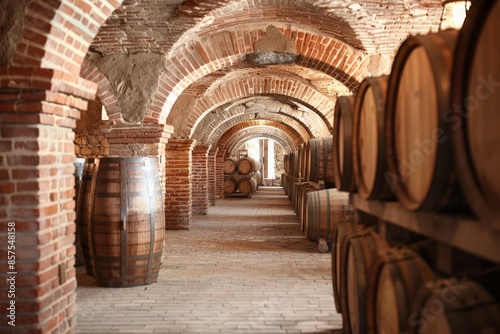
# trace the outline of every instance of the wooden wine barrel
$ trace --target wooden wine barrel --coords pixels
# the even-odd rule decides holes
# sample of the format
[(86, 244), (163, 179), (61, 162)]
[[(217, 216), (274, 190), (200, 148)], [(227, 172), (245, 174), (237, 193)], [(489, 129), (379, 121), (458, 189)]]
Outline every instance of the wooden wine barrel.
[(429, 282), (420, 289), (416, 298), (410, 320), (410, 333), (414, 334), (421, 333), (434, 334), (432, 333), (447, 334), (490, 333), (497, 333), (500, 329), (500, 304), (491, 294), (475, 281), (455, 278), (451, 278)]
[(299, 148), (298, 153), (297, 160), (298, 158), (298, 178), (302, 181), (306, 181), (306, 167), (307, 163), (306, 154), (306, 144), (302, 143)]
[(96, 163), (99, 160), (96, 158), (86, 158), (83, 165), (82, 176), (76, 203), (76, 216), (75, 220), (76, 224), (76, 239), (81, 248), (86, 272), (89, 276), (93, 276), (92, 262), (90, 256), (89, 239), (88, 232), (89, 234), (90, 210), (88, 209), (91, 198), (91, 191), (92, 179)]
[(455, 107), (446, 115), (453, 144), (453, 149), (459, 181), (463, 190), (463, 194), (469, 206), (479, 218), (500, 230), (500, 180), (497, 175), (500, 168), (500, 133), (497, 126), (500, 121), (498, 111), (500, 103), (500, 67), (498, 63), (500, 56), (500, 50), (497, 46), (500, 21), (500, 1), (475, 1), (469, 12), (459, 35), (456, 48), (452, 81), (451, 103)]
[[(75, 187), (74, 185), (75, 193), (74, 197), (75, 201), (75, 206), (77, 205), (78, 201), (79, 189), (82, 181), (83, 175), (83, 171), (85, 162), (85, 158), (76, 158), (73, 164), (75, 169), (74, 175), (75, 179)], [(75, 246), (76, 250), (75, 259), (75, 267), (85, 266), (84, 265), (85, 262), (81, 245), (79, 238), (80, 230), (75, 233), (76, 237), (75, 238)], [(78, 224), (76, 229), (78, 230)]]
[(346, 279), (340, 289), (341, 293), (341, 300), (344, 322), (344, 330), (349, 333), (358, 334), (363, 334), (367, 332), (367, 322), (366, 324), (367, 310), (366, 304), (367, 296), (367, 287), (370, 268), (376, 257), (380, 256), (388, 250), (389, 246), (385, 240), (377, 233), (372, 229), (366, 229), (358, 233), (352, 234), (343, 242), (341, 252), (340, 270), (344, 270)]
[(300, 226), (301, 231), (305, 231), (307, 228), (307, 219), (308, 215), (307, 211), (308, 207), (308, 202), (307, 197), (308, 199), (308, 193), (318, 191), (315, 187), (308, 183), (304, 183), (300, 188), (298, 188), (299, 193), (298, 198), (298, 210), (297, 214), (299, 218)]
[(324, 138), (311, 138), (307, 143), (305, 148), (306, 172), (306, 180), (317, 183), (318, 181), (323, 180), (326, 188), (335, 188), (335, 180), (333, 158), (333, 136), (328, 136)]
[(292, 168), (291, 175), (295, 178), (293, 179), (298, 179), (299, 175), (299, 151), (296, 151), (291, 153), (291, 159), (290, 157), (291, 162), (291, 166)]
[(238, 159), (234, 157), (230, 157), (226, 159), (225, 158), (223, 165), (223, 170), (225, 175), (232, 175), (238, 172)]
[(242, 175), (248, 175), (259, 170), (260, 170), (261, 165), (260, 165), (259, 161), (256, 160), (250, 157), (246, 156), (239, 159), (238, 164), (238, 173)]
[(350, 192), (354, 192), (356, 189), (356, 185), (354, 177), (353, 167), (352, 142), (353, 128), (354, 96), (340, 96), (337, 100), (335, 107), (334, 120), (333, 145), (333, 168), (336, 188), (341, 191)]
[(427, 264), (418, 254), (411, 250), (406, 248), (393, 248), (375, 259), (370, 269), (367, 296), (367, 333), (391, 333), (398, 334), (404, 332), (408, 332), (410, 328), (411, 311), (412, 303), (415, 299), (420, 288), (435, 279), (435, 275)]
[(238, 189), (238, 178), (234, 176), (229, 176), (224, 177), (224, 194), (227, 195), (235, 193)]
[(336, 189), (326, 189), (323, 190), (311, 192), (307, 194), (307, 223), (305, 228), (306, 236), (310, 241), (317, 241), (321, 238), (325, 238), (328, 243), (332, 242), (334, 229), (340, 220), (352, 220), (354, 213), (353, 209), (349, 202), (349, 194), (340, 192)]
[(285, 154), (283, 158), (283, 162), (284, 170), (286, 174), (290, 174), (291, 169), (290, 168), (290, 154)]
[(317, 153), (322, 147), (322, 141), (318, 138), (311, 138), (306, 142), (305, 149), (305, 156), (307, 168), (306, 169), (306, 173), (305, 177), (306, 181), (314, 181), (310, 178), (316, 177), (316, 180), (313, 182), (317, 182), (317, 177), (320, 167), (321, 169), (324, 167), (320, 164), (319, 157), (317, 157)]
[(362, 198), (367, 199), (393, 199), (394, 195), (386, 179), (387, 165), (387, 161), (385, 145), (386, 140), (385, 121), (386, 98), (388, 77), (385, 76), (367, 78), (363, 80), (356, 95), (354, 112), (353, 127), (353, 165), (357, 189)]
[(446, 114), (451, 110), (450, 101), (450, 91), (453, 56), (458, 30), (447, 30), (438, 33), (408, 37), (399, 49), (393, 64), (388, 91), (386, 121), (386, 143), (389, 173), (389, 179), (401, 204), (408, 210), (419, 210), (436, 211), (457, 208), (461, 203), (460, 191), (454, 165), (451, 142), (445, 132)]
[(156, 282), (160, 267), (163, 250), (165, 223), (162, 191), (157, 160), (152, 157), (135, 157), (131, 158), (102, 158), (97, 161), (92, 181), (92, 197), (88, 208), (91, 213), (91, 218), (89, 226), (89, 240), (93, 270), (97, 285), (107, 287), (124, 287), (146, 285)]
[(257, 189), (257, 182), (256, 178), (254, 176), (250, 177), (247, 177), (243, 178), (243, 177), (239, 180), (237, 186), (240, 193), (245, 194), (253, 194)]
[(342, 307), (340, 302), (341, 298), (340, 289), (341, 291), (341, 277), (346, 274), (341, 267), (341, 253), (342, 243), (348, 235), (357, 233), (361, 231), (363, 227), (357, 224), (354, 219), (350, 219), (350, 217), (346, 217), (338, 222), (334, 229), (332, 248), (332, 266), (331, 264), (332, 270), (333, 296), (337, 312), (343, 313)]

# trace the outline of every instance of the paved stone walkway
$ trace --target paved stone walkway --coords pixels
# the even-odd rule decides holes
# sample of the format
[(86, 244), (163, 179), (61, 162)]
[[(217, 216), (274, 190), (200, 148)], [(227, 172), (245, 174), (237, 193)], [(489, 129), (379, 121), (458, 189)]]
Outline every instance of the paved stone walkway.
[(300, 333), (341, 333), (341, 317), (335, 310), (332, 294), (330, 255), (318, 253), (316, 244), (308, 241), (303, 237), (291, 205), (281, 188), (275, 187), (261, 187), (252, 198), (234, 198), (218, 199), (216, 207), (210, 207), (208, 215), (193, 216), (191, 231), (167, 231), (165, 257), (157, 283), (148, 286), (129, 288), (97, 288), (92, 278), (85, 274), (83, 267), (77, 268), (77, 301), (78, 307), (77, 332), (85, 334), (98, 333), (128, 333), (132, 334), (149, 333)]

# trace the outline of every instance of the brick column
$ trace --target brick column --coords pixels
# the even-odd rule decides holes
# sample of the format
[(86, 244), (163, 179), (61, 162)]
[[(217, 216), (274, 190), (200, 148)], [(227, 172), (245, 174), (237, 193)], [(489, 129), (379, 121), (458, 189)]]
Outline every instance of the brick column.
[(166, 147), (166, 180), (165, 209), (166, 229), (189, 229), (192, 216), (192, 151), (196, 141), (191, 139), (170, 139)]
[(217, 186), (216, 190), (216, 194), (217, 198), (222, 198), (224, 194), (224, 173), (223, 166), (225, 158), (226, 158), (225, 151), (217, 151), (216, 155), (215, 172), (216, 186)]
[(217, 187), (216, 170), (216, 156), (218, 149), (216, 146), (215, 149), (210, 150), (208, 157), (208, 197), (209, 205), (211, 206), (215, 206), (216, 204), (216, 191)]
[[(95, 95), (95, 84), (69, 74), (47, 69), (9, 68), (0, 70), (0, 307), (0, 333), (66, 333), (76, 331), (76, 306), (75, 249), (74, 245), (75, 237), (74, 168), (73, 163), (75, 159), (74, 130), (80, 112), (87, 109), (87, 100), (93, 100)], [(7, 262), (8, 250), (14, 251), (10, 255), (16, 257)], [(8, 318), (5, 312), (16, 317)]]
[(192, 209), (193, 213), (206, 215), (208, 212), (209, 199), (208, 198), (209, 178), (208, 167), (209, 160), (208, 159), (208, 152), (211, 146), (204, 144), (197, 144), (194, 148), (192, 154), (192, 185), (193, 189), (192, 200)]
[(153, 157), (157, 157), (163, 190), (166, 191), (165, 168), (165, 153), (167, 143), (173, 131), (173, 127), (169, 125), (148, 123), (141, 124), (105, 124), (100, 127), (100, 131), (106, 139), (109, 146), (109, 156), (116, 157), (132, 157), (136, 156)]

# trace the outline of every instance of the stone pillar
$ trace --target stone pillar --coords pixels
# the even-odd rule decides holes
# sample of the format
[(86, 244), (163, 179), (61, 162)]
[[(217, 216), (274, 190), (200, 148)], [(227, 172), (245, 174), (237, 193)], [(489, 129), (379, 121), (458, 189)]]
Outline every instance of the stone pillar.
[(74, 130), (81, 111), (87, 110), (87, 101), (95, 98), (95, 84), (70, 74), (47, 69), (12, 68), (0, 69), (0, 276), (0, 305), (2, 317), (0, 324), (0, 333), (75, 333), (76, 323), (76, 314), (75, 241), (74, 164), (75, 157)]
[(211, 146), (204, 144), (197, 144), (194, 148), (192, 154), (192, 184), (193, 188), (192, 203), (192, 212), (198, 214), (208, 214), (208, 207), (209, 203), (208, 194), (209, 183), (208, 162), (209, 164), (208, 156), (208, 152)]
[(166, 229), (171, 229), (175, 230), (182, 229), (190, 229), (192, 214), (192, 151), (196, 141), (191, 139), (170, 139), (166, 147), (166, 180), (165, 209)]
[(216, 202), (216, 191), (217, 187), (216, 170), (216, 156), (218, 149), (216, 146), (214, 150), (213, 148), (209, 153), (208, 160), (208, 177), (209, 181), (208, 186), (208, 195), (209, 205), (211, 206), (215, 206)]
[(225, 155), (225, 151), (217, 151), (216, 155), (215, 172), (216, 186), (217, 186), (216, 190), (216, 194), (217, 198), (222, 198), (224, 194), (224, 172), (223, 167), (224, 161), (226, 157)]

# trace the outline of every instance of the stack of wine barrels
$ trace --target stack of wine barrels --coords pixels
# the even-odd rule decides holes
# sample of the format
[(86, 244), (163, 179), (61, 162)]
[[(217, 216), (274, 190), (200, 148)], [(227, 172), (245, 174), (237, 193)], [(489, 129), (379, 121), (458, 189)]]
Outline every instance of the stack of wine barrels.
[(163, 252), (165, 223), (162, 191), (157, 160), (151, 157), (136, 157), (132, 158), (112, 158), (86, 159), (77, 204), (77, 232), (82, 245), (87, 273), (94, 276), (97, 285), (105, 287), (124, 287), (146, 285), (156, 282)]
[(261, 165), (260, 165), (259, 161), (247, 156), (239, 158), (232, 157), (226, 158), (223, 165), (224, 173), (224, 195), (229, 196), (233, 194), (240, 194), (250, 196), (257, 191), (262, 182), (262, 178), (260, 172)]
[[(354, 193), (366, 200), (375, 201), (397, 200), (406, 211), (419, 212), (459, 213), (471, 209), (484, 228), (500, 229), (500, 182), (496, 176), (500, 166), (500, 135), (496, 127), (500, 116), (497, 111), (500, 100), (500, 67), (498, 63), (500, 48), (496, 47), (500, 21), (500, 1), (479, 1), (474, 1), (461, 31), (451, 30), (410, 37), (403, 42), (396, 55), (390, 75), (364, 79), (355, 95), (338, 98), (334, 118), (334, 143), (335, 183), (339, 191)], [(500, 308), (497, 284), (486, 285), (470, 276), (470, 262), (460, 274), (438, 270), (436, 263), (409, 241), (396, 243), (389, 234), (382, 236), (376, 228), (385, 224), (366, 224), (359, 219), (340, 221), (334, 227), (332, 247), (332, 283), (337, 310), (343, 314), (345, 333), (445, 333), (500, 332)], [(489, 269), (496, 267), (488, 263), (481, 265)], [(376, 219), (379, 213), (366, 212)], [(479, 263), (487, 262), (477, 257)], [(471, 243), (478, 241), (471, 237)]]

